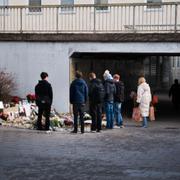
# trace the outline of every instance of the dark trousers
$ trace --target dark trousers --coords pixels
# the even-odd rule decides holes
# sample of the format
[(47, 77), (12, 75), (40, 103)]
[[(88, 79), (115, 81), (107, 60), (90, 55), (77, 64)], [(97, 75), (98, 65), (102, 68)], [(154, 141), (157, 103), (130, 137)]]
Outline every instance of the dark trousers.
[(80, 117), (81, 131), (83, 134), (84, 132), (84, 118), (83, 120), (84, 112), (84, 104), (73, 104), (73, 108), (74, 122), (74, 131), (77, 132), (78, 130), (78, 115)]
[(43, 129), (42, 126), (42, 118), (43, 112), (46, 120), (45, 121), (45, 130), (49, 130), (50, 123), (50, 119), (49, 121), (51, 106), (49, 105), (45, 105), (43, 106), (38, 106), (38, 113), (37, 128), (38, 130), (42, 130)]
[(90, 103), (90, 114), (92, 118), (92, 122), (91, 129), (93, 131), (97, 130), (99, 131), (101, 130), (102, 118), (102, 104), (98, 104)]

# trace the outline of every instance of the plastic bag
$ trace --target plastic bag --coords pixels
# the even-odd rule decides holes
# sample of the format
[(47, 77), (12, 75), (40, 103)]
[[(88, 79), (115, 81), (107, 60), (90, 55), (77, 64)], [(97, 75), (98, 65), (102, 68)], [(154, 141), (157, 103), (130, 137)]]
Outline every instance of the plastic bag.
[(155, 114), (154, 107), (152, 106), (150, 106), (149, 113), (149, 120), (154, 121), (155, 119)]
[(140, 111), (141, 110), (137, 107), (135, 107), (133, 108), (132, 119), (138, 122), (142, 121), (142, 117)]

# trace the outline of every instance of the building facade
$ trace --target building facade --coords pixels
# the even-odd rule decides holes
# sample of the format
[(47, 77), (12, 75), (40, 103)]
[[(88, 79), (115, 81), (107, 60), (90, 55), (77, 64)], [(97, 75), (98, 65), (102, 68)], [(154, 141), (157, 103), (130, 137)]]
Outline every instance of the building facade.
[(83, 71), (84, 77), (88, 82), (88, 72), (95, 71), (100, 79), (105, 69), (109, 69), (113, 75), (115, 73), (120, 73), (123, 81), (125, 81), (127, 97), (131, 90), (136, 90), (138, 76), (143, 75), (145, 76), (153, 89), (168, 89), (175, 78), (180, 79), (179, 70), (180, 42), (179, 38), (180, 30), (180, 1), (149, 1), (140, 0), (142, 1), (118, 0), (60, 0), (0, 0), (0, 68), (5, 69), (13, 74), (16, 80), (18, 87), (16, 94), (22, 97), (34, 92), (34, 87), (38, 80), (41, 71), (47, 71), (54, 90), (54, 99), (53, 106), (60, 112), (69, 112), (69, 85), (74, 77), (74, 72), (76, 69)]

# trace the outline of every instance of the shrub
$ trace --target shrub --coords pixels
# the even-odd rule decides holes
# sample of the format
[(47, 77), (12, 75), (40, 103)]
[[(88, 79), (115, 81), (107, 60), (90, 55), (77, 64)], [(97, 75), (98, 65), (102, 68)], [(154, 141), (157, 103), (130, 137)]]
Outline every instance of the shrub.
[(12, 93), (16, 88), (16, 84), (14, 78), (11, 73), (8, 73), (3, 70), (0, 70), (0, 101), (3, 101), (5, 103), (10, 102), (12, 97), (11, 95)]

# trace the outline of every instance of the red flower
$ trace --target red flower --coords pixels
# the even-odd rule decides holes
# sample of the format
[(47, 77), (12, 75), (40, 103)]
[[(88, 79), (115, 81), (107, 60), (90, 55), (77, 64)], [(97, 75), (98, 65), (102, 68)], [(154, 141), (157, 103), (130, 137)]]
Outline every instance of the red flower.
[(20, 99), (18, 96), (13, 96), (11, 101), (16, 104), (18, 104)]
[(32, 102), (36, 100), (36, 98), (35, 94), (29, 94), (26, 96), (28, 101), (30, 102), (31, 101)]

